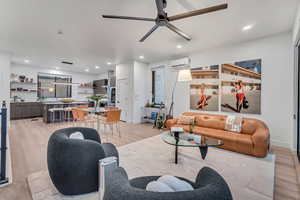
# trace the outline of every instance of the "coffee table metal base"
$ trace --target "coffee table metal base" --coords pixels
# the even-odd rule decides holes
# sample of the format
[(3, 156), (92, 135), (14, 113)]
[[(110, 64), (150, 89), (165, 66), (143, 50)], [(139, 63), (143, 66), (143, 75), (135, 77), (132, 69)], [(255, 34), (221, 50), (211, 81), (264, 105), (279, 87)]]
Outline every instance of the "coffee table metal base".
[[(199, 148), (201, 155), (202, 159), (205, 160), (208, 150), (208, 146), (200, 146)], [(175, 148), (175, 164), (178, 164), (178, 146), (176, 143)]]

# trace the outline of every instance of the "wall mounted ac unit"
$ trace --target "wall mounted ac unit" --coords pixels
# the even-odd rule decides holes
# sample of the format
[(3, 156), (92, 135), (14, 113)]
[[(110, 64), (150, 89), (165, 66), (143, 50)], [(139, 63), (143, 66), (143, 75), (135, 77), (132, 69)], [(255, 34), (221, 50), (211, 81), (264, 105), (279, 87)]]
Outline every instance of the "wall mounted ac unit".
[(170, 61), (169, 66), (171, 68), (175, 70), (179, 70), (188, 68), (192, 67), (190, 66), (191, 64), (191, 59), (188, 57), (186, 57), (181, 59)]

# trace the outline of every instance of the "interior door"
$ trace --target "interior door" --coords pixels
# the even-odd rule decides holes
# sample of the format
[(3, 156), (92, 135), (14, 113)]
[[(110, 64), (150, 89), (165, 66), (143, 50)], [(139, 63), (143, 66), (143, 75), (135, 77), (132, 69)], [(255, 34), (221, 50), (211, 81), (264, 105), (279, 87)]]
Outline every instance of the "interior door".
[(117, 93), (116, 102), (116, 106), (122, 110), (121, 115), (121, 120), (126, 122), (127, 120), (128, 122), (129, 114), (128, 112), (129, 108), (129, 86), (128, 79), (119, 79), (117, 82), (117, 89), (116, 87)]

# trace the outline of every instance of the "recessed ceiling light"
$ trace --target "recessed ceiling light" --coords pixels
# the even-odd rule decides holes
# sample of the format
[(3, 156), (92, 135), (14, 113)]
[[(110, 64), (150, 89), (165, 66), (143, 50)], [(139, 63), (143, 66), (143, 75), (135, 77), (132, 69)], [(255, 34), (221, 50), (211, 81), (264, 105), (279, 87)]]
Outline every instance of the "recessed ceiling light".
[(26, 63), (30, 63), (30, 60), (26, 59), (23, 61)]
[(111, 62), (107, 62), (107, 65), (111, 65), (112, 63)]
[(144, 59), (144, 56), (142, 55), (138, 57), (141, 59)]
[(182, 45), (177, 45), (177, 49), (181, 49), (182, 47)]
[(64, 34), (62, 30), (58, 30), (57, 33), (59, 35), (63, 35)]
[(86, 72), (89, 72), (89, 69), (85, 69)]
[(242, 28), (243, 31), (247, 31), (253, 28), (253, 25), (247, 25)]
[(96, 70), (97, 69), (101, 68), (99, 66), (95, 66)]

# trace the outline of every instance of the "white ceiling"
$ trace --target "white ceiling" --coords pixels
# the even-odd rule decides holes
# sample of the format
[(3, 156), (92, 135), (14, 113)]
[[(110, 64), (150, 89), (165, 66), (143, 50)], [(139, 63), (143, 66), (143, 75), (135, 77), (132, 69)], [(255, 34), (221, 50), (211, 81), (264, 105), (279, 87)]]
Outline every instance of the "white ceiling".
[[(102, 19), (101, 14), (109, 14), (148, 17), (156, 18), (156, 11), (155, 0), (20, 0), (0, 0), (0, 49), (10, 51), (14, 54), (13, 62), (23, 63), (25, 59), (30, 59), (30, 65), (52, 68), (58, 67), (72, 71), (82, 71), (90, 67), (90, 73), (99, 73), (108, 69), (107, 62), (118, 63), (136, 59), (141, 55), (145, 55), (145, 62), (153, 62), (170, 58), (183, 56), (195, 51), (233, 43), (245, 41), (291, 30), (293, 25), (299, 0), (228, 0), (229, 8), (215, 13), (194, 17), (173, 22), (173, 24), (192, 36), (193, 40), (189, 43), (165, 28), (160, 28), (143, 43), (137, 42), (155, 23), (149, 22), (118, 20)], [(168, 12), (169, 16), (194, 9), (198, 9), (224, 2), (224, 0), (168, 0)], [(65, 67), (59, 63), (63, 60), (75, 62), (75, 66)], [(247, 32), (241, 32), (242, 27), (249, 24), (255, 26)], [(58, 30), (62, 30), (64, 35), (57, 35)], [(96, 64), (102, 67), (97, 70), (93, 68)], [(182, 49), (175, 48), (178, 44), (183, 45)]]

